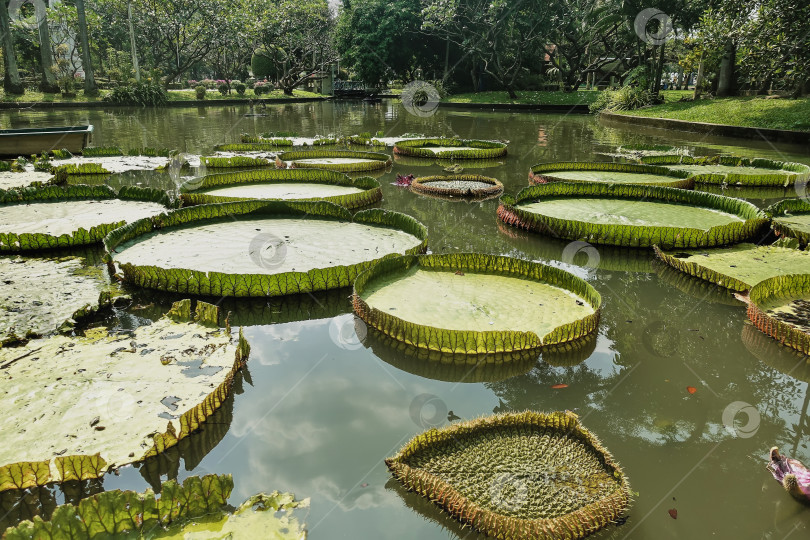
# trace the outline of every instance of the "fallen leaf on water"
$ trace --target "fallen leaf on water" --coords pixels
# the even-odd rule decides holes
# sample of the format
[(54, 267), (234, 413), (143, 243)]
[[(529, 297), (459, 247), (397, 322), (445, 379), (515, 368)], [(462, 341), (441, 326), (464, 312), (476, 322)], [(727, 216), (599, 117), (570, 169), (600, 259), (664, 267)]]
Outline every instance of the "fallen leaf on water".
[(694, 394), (698, 391), (697, 390), (695, 387), (691, 386), (687, 386), (687, 390), (690, 394)]
[(673, 509), (675, 508), (668, 510), (669, 515), (674, 519), (677, 519), (677, 515), (678, 515), (677, 509)]
[(569, 386), (566, 384), (559, 383), (561, 384), (556, 384), (551, 386), (552, 389), (561, 389), (566, 388)]

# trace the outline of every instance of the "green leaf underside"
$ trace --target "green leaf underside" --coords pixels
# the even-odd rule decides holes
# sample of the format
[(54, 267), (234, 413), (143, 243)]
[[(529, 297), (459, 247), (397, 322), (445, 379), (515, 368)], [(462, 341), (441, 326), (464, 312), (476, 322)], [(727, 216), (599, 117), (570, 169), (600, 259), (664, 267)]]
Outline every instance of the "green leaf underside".
[[(369, 306), (409, 322), (446, 329), (464, 331), (501, 331), (510, 330), (531, 332), (543, 337), (556, 327), (574, 322), (595, 313), (595, 309), (572, 292), (544, 283), (508, 276), (468, 273), (458, 275), (449, 271), (426, 270), (414, 267), (403, 273), (391, 274), (368, 283), (362, 297)], [(421, 297), (430, 300), (423, 302), (413, 300)]]
[(762, 281), (776, 276), (801, 273), (810, 270), (810, 252), (775, 246), (757, 246), (753, 244), (745, 243), (734, 246), (705, 250), (696, 250), (673, 252), (658, 252), (663, 261), (681, 271), (736, 291), (745, 291)]
[(394, 476), (407, 486), (440, 505), (454, 517), (493, 537), (502, 538), (580, 538), (603, 527), (620, 516), (629, 502), (629, 487), (621, 470), (597, 439), (580, 425), (574, 414), (525, 412), (488, 417), (452, 425), (441, 430), (432, 429), (417, 436), (394, 457), (386, 461)]
[(715, 226), (744, 221), (739, 216), (713, 209), (661, 202), (622, 199), (584, 198), (560, 198), (519, 205), (522, 210), (555, 218), (570, 219), (591, 223), (610, 225), (628, 225), (652, 227), (687, 227), (706, 231)]
[(210, 196), (221, 197), (261, 199), (278, 199), (287, 200), (321, 198), (333, 197), (351, 194), (362, 193), (362, 189), (348, 186), (308, 183), (284, 183), (262, 184), (242, 185), (206, 190), (205, 194)]
[(129, 222), (159, 214), (166, 210), (165, 206), (157, 203), (140, 201), (109, 199), (107, 200), (69, 200), (57, 202), (38, 202), (30, 204), (19, 204), (4, 206), (0, 214), (0, 231), (16, 234), (33, 233), (46, 234), (54, 236), (69, 235), (80, 229), (89, 230), (102, 225)]
[(558, 179), (567, 181), (590, 182), (624, 183), (631, 184), (669, 184), (681, 182), (681, 179), (661, 175), (613, 171), (602, 171), (573, 170), (569, 171), (546, 171), (542, 173)]
[(182, 485), (173, 480), (162, 483), (159, 497), (149, 489), (144, 493), (116, 490), (103, 492), (83, 499), (76, 505), (66, 504), (58, 506), (48, 522), (37, 516), (33, 521), (25, 521), (5, 533), (4, 540), (42, 539), (77, 540), (93, 540), (112, 537), (123, 538), (200, 540), (254, 538), (277, 540), (299, 540), (307, 534), (298, 512), (309, 508), (309, 498), (299, 502), (291, 493), (260, 493), (249, 498), (232, 513), (228, 512), (227, 502), (233, 490), (233, 478), (229, 475), (209, 475), (202, 477), (193, 476), (185, 479)]
[(732, 166), (718, 164), (702, 165), (674, 164), (672, 165), (662, 165), (668, 168), (675, 170), (682, 170), (693, 174), (752, 175), (792, 175), (796, 173), (785, 170), (758, 167)]
[(224, 331), (186, 322), (175, 322), (165, 318), (150, 325), (138, 327), (133, 334), (108, 335), (105, 329), (92, 329), (86, 337), (72, 338), (58, 336), (32, 341), (21, 347), (0, 349), (0, 410), (6, 411), (0, 418), (0, 430), (4, 435), (4, 444), (0, 449), (0, 490), (25, 488), (50, 482), (101, 477), (109, 467), (136, 462), (162, 451), (187, 436), (218, 408), (227, 397), (234, 373), (247, 358), (248, 345), (239, 335), (239, 343)]
[(29, 336), (40, 336), (54, 332), (71, 320), (89, 314), (97, 309), (105, 300), (103, 292), (109, 287), (99, 271), (83, 271), (81, 259), (73, 258), (60, 260), (0, 257), (0, 344)]
[(219, 272), (233, 274), (281, 274), (287, 272), (306, 272), (313, 269), (359, 264), (393, 253), (404, 253), (420, 244), (420, 240), (411, 234), (391, 228), (334, 220), (291, 218), (270, 218), (206, 223), (150, 233), (119, 246), (115, 259), (116, 263), (140, 266), (156, 266), (168, 269), (191, 269), (203, 272)]

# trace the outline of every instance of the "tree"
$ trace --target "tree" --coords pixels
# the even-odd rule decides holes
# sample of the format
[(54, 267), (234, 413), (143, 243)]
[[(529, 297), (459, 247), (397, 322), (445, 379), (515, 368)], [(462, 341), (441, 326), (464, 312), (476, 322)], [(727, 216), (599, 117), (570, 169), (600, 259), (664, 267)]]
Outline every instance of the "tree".
[(42, 92), (51, 93), (59, 92), (60, 88), (56, 80), (53, 53), (51, 47), (51, 41), (48, 16), (46, 6), (41, 3), (35, 3), (35, 15), (37, 22), (38, 29), (42, 76), (40, 84), (40, 89)]
[(92, 61), (87, 24), (84, 0), (75, 0), (76, 7), (81, 48), (82, 61), (84, 73), (84, 92), (86, 96), (93, 96), (98, 94), (98, 89), (95, 80)]
[(294, 89), (308, 81), (312, 77), (327, 68), (339, 58), (333, 39), (335, 23), (326, 0), (259, 0), (256, 31), (265, 50), (282, 52), (268, 59), (276, 65), (276, 71), (281, 74), (278, 83), (285, 94), (291, 95)]
[(211, 50), (206, 58), (208, 62), (215, 70), (216, 76), (228, 82), (230, 91), (230, 81), (234, 79), (243, 79), (248, 72), (248, 66), (254, 49), (255, 37), (253, 32), (251, 11), (249, 2), (241, 1), (236, 9), (232, 9), (222, 15), (218, 22), (222, 30), (216, 34)]
[(370, 86), (377, 86), (385, 83), (387, 78), (395, 77), (407, 82), (414, 80), (418, 69), (425, 71), (437, 65), (439, 60), (436, 52), (445, 46), (444, 41), (421, 32), (422, 21), (421, 14), (421, 0), (355, 0), (350, 2), (345, 0), (338, 19), (336, 34), (337, 45), (341, 55), (341, 62), (354, 72), (358, 78)]
[(22, 84), (17, 66), (13, 37), (11, 31), (8, 9), (8, 4), (6, 0), (0, 0), (0, 33), (2, 33), (3, 56), (4, 62), (4, 89), (7, 93), (20, 95), (24, 93), (24, 88)]
[(232, 0), (221, 1), (211, 0), (144, 0), (133, 5), (140, 34), (145, 37), (144, 42), (148, 44), (151, 64), (164, 70), (165, 77), (164, 82), (166, 87), (173, 81), (207, 56), (218, 41), (221, 30), (216, 21), (225, 13), (235, 8)]
[(424, 19), (423, 28), (441, 37), (446, 37), (472, 56), (476, 65), (504, 88), (512, 99), (518, 98), (515, 92), (515, 81), (522, 71), (526, 62), (544, 48), (544, 40), (550, 21), (547, 6), (539, 0), (524, 0), (516, 2), (507, 2), (503, 0), (430, 0), (422, 13)]

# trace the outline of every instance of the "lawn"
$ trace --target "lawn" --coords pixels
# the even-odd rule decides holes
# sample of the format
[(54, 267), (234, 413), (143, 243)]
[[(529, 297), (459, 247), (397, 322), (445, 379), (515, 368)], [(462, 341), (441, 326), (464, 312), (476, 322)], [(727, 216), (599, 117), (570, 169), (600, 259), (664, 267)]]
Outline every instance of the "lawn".
[[(517, 91), (518, 99), (510, 99), (506, 91), (497, 91), (474, 93), (467, 93), (451, 95), (443, 99), (443, 102), (452, 103), (501, 104), (561, 105), (589, 104), (596, 100), (599, 94), (598, 90), (580, 90), (576, 92), (548, 91)], [(674, 91), (663, 91), (662, 93), (666, 102), (676, 101), (685, 95), (692, 95), (691, 91)]]
[(810, 98), (793, 99), (785, 98), (774, 99), (759, 97), (731, 97), (699, 100), (695, 102), (670, 102), (660, 105), (632, 111), (619, 111), (620, 114), (674, 119), (695, 122), (701, 122), (739, 126), (810, 131)]
[[(22, 96), (7, 94), (0, 89), (0, 102), (94, 102), (101, 101), (104, 95), (109, 94), (108, 90), (100, 90), (98, 97), (85, 97), (83, 92), (78, 92), (76, 97), (68, 98), (64, 97), (60, 94), (47, 94), (37, 91), (26, 91)], [(301, 90), (295, 90), (292, 96), (285, 96), (281, 90), (275, 90), (257, 97), (251, 90), (241, 97), (234, 91), (229, 95), (223, 95), (218, 91), (207, 91), (206, 100), (239, 99), (280, 99), (327, 97), (320, 94)], [(169, 90), (168, 95), (170, 101), (176, 101), (197, 100), (194, 89), (186, 90)]]

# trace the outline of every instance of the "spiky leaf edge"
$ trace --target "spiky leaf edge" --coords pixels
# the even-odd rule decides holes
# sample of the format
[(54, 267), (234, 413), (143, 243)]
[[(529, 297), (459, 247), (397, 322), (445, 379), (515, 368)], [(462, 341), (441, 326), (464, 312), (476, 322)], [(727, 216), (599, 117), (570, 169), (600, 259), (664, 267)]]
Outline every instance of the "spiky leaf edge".
[(749, 301), (747, 312), (748, 317), (757, 328), (782, 344), (793, 348), (805, 354), (810, 354), (810, 334), (777, 319), (766, 312), (760, 305), (774, 297), (797, 297), (810, 293), (810, 274), (793, 274), (770, 278), (759, 283), (750, 289), (748, 297)]

